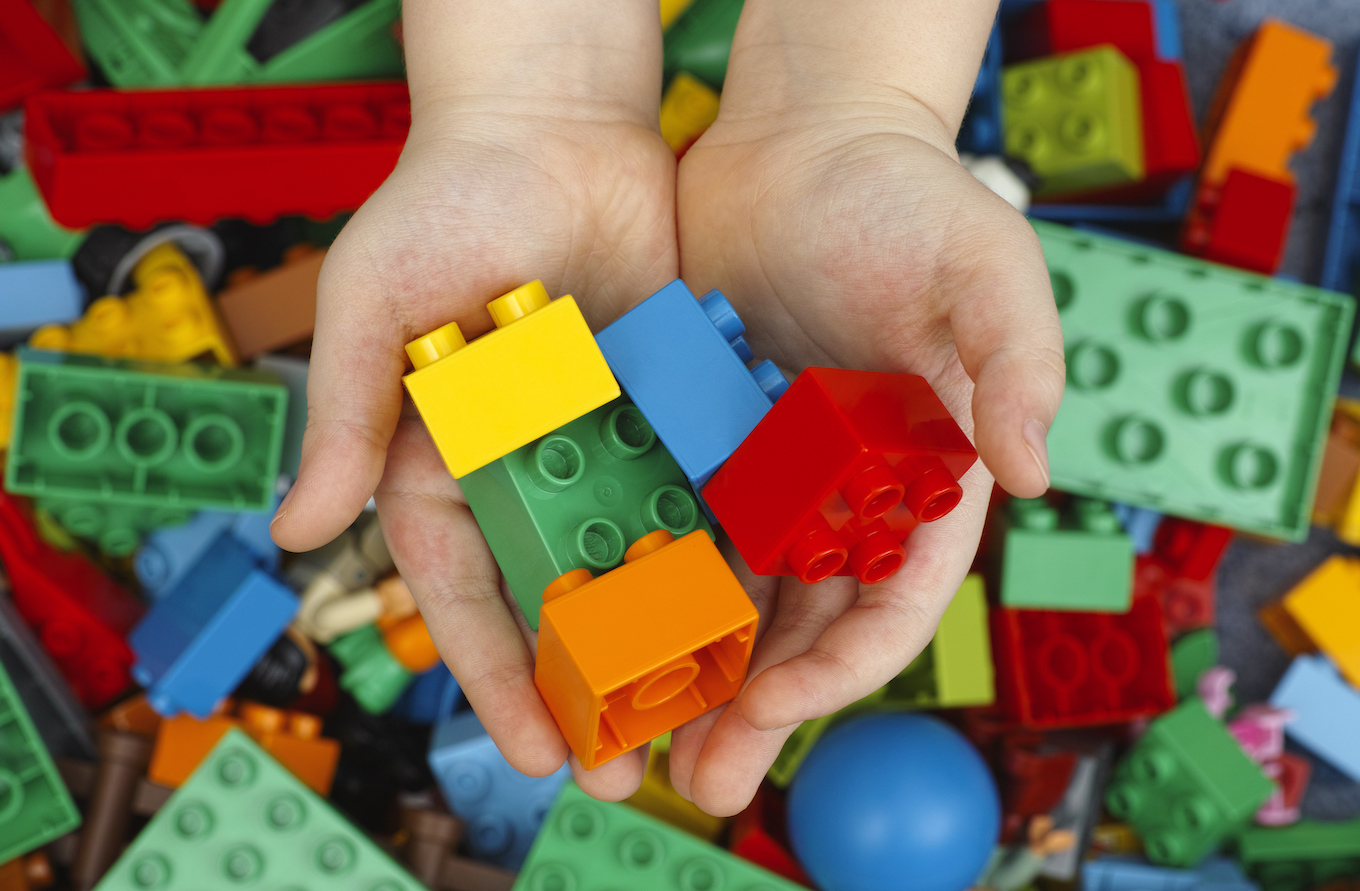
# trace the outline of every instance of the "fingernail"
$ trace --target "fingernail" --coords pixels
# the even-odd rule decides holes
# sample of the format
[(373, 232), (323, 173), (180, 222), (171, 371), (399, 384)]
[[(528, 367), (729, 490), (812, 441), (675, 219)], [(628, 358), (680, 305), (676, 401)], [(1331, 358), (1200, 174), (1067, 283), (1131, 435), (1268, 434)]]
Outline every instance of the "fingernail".
[(270, 524), (271, 527), (284, 517), (287, 511), (294, 494), (296, 486), (290, 488), (282, 500)]
[(1046, 489), (1050, 484), (1050, 476), (1047, 447), (1046, 443), (1047, 429), (1042, 423), (1035, 419), (1027, 419), (1023, 425), (1022, 431), (1025, 444), (1043, 477)]

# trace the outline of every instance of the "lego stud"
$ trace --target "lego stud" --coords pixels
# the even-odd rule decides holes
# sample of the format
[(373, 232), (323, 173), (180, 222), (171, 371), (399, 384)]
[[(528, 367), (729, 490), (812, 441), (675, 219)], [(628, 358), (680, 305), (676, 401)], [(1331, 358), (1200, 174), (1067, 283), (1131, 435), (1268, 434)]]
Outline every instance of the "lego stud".
[(1138, 784), (1129, 782), (1117, 782), (1110, 785), (1105, 796), (1107, 806), (1111, 813), (1118, 818), (1126, 821), (1135, 819), (1145, 806), (1145, 797)]
[(1191, 314), (1188, 304), (1179, 297), (1158, 293), (1147, 296), (1133, 305), (1133, 326), (1136, 333), (1149, 342), (1158, 343), (1178, 340), (1187, 333), (1191, 325)]
[(114, 433), (115, 448), (126, 462), (137, 468), (151, 468), (165, 462), (174, 454), (179, 444), (177, 425), (167, 413), (154, 407), (141, 407), (128, 412), (120, 418)]
[(1169, 782), (1177, 772), (1177, 765), (1174, 758), (1164, 751), (1150, 750), (1149, 751), (1137, 752), (1130, 756), (1128, 769), (1136, 781), (1151, 786), (1161, 786)]
[(307, 811), (306, 806), (301, 797), (290, 793), (285, 793), (275, 797), (266, 804), (265, 811), (265, 819), (270, 828), (279, 831), (287, 831), (298, 828), (306, 822)]
[(1059, 522), (1058, 512), (1042, 498), (1022, 499), (1011, 500), (1009, 507), (1009, 515), (1012, 522), (1023, 529), (1038, 531), (1052, 531), (1057, 529)]
[(137, 135), (139, 145), (146, 148), (173, 148), (189, 145), (197, 140), (197, 128), (192, 118), (184, 112), (171, 109), (151, 110), (141, 116), (137, 123)]
[(920, 522), (925, 523), (940, 519), (952, 511), (962, 499), (962, 489), (958, 482), (939, 459), (931, 458), (923, 463), (924, 467), (906, 488), (902, 499), (904, 504)]
[(320, 717), (303, 712), (295, 712), (288, 716), (287, 731), (296, 738), (315, 739), (320, 737), (322, 727)]
[(24, 791), (25, 783), (24, 779), (10, 770), (0, 767), (0, 802), (5, 806), (0, 812), (0, 824), (7, 822), (13, 817), (24, 813), (26, 796)]
[(474, 853), (482, 857), (494, 856), (509, 850), (514, 841), (515, 835), (514, 826), (502, 815), (485, 813), (477, 816), (468, 828), (468, 843)]
[(689, 688), (700, 672), (700, 667), (693, 654), (687, 653), (645, 676), (635, 683), (631, 703), (633, 709), (641, 711), (657, 707), (671, 700)]
[(255, 760), (246, 752), (237, 750), (229, 752), (219, 760), (214, 772), (218, 782), (225, 787), (232, 788), (245, 788), (253, 783), (257, 772)]
[(314, 861), (318, 869), (323, 873), (334, 876), (345, 874), (355, 865), (358, 853), (352, 842), (340, 836), (336, 836), (324, 840), (318, 845), (314, 853)]
[(666, 485), (656, 489), (645, 498), (641, 506), (642, 520), (644, 527), (651, 531), (664, 530), (676, 538), (692, 532), (697, 526), (699, 521), (699, 508), (695, 498), (690, 491), (676, 485)]
[(185, 429), (183, 441), (183, 452), (190, 465), (203, 473), (219, 473), (234, 467), (240, 460), (245, 450), (245, 438), (240, 426), (233, 418), (221, 413), (210, 413), (194, 417)]
[[(665, 852), (661, 839), (651, 830), (636, 829), (624, 836), (618, 848), (619, 859), (625, 866), (633, 870), (648, 870), (664, 860)], [(720, 888), (723, 882), (719, 881), (699, 888)], [(691, 886), (682, 883), (680, 887), (689, 890)]]
[(1235, 400), (1235, 393), (1232, 381), (1224, 374), (1198, 367), (1180, 375), (1173, 386), (1174, 402), (1183, 412), (1195, 417), (1210, 417), (1222, 414), (1232, 407)]
[(1057, 691), (1069, 694), (1084, 684), (1089, 678), (1091, 670), (1084, 643), (1067, 633), (1054, 633), (1039, 644), (1035, 655), (1038, 671), (1043, 683)]
[(1050, 281), (1056, 307), (1061, 312), (1071, 305), (1075, 295), (1075, 284), (1071, 276), (1067, 273), (1055, 270), (1050, 270)]
[(741, 337), (746, 330), (744, 324), (725, 296), (718, 289), (712, 289), (699, 299), (700, 306), (723, 338), (730, 343)]
[(60, 405), (49, 420), (48, 429), (48, 443), (59, 456), (70, 461), (85, 461), (98, 455), (107, 447), (112, 435), (112, 426), (108, 418), (96, 404), (82, 400), (74, 400)]
[(1176, 802), (1172, 810), (1172, 822), (1176, 827), (1184, 830), (1197, 832), (1215, 824), (1221, 816), (1218, 808), (1204, 795), (1189, 795)]
[(58, 659), (71, 657), (81, 651), (85, 644), (83, 633), (78, 627), (59, 618), (45, 621), (38, 630), (40, 642), (50, 655)]
[(785, 376), (771, 360), (763, 360), (750, 370), (752, 377), (772, 404), (789, 388), (789, 382)]
[(1154, 831), (1144, 835), (1144, 843), (1149, 859), (1156, 863), (1169, 863), (1184, 862), (1185, 846), (1179, 834), (1171, 831), (1159, 832)]
[(135, 553), (141, 541), (141, 536), (136, 530), (128, 526), (120, 525), (112, 525), (97, 536), (97, 542), (101, 552), (106, 555), (116, 558), (128, 557)]
[(1003, 79), (1002, 84), (1003, 97), (1005, 104), (1019, 108), (1035, 105), (1044, 102), (1046, 90), (1043, 78), (1036, 76), (1034, 72), (1022, 70), (1014, 73), (1014, 75)]
[(1073, 95), (1097, 92), (1102, 88), (1102, 72), (1100, 66), (1092, 64), (1090, 58), (1084, 55), (1077, 55), (1066, 58), (1058, 66), (1053, 78), (1063, 92)]
[(497, 328), (502, 328), (550, 304), (550, 299), (545, 288), (540, 280), (534, 280), (511, 291), (487, 304), (487, 308)]
[(286, 716), (281, 710), (256, 703), (242, 703), (239, 708), (238, 713), (244, 724), (255, 730), (272, 733), (280, 732), (284, 727)]
[(674, 541), (676, 536), (664, 529), (660, 529), (649, 533), (635, 541), (628, 549), (624, 556), (624, 561), (630, 563), (657, 551)]
[(881, 464), (874, 464), (859, 473), (847, 483), (842, 493), (849, 507), (861, 521), (869, 521), (882, 516), (902, 501), (905, 490), (905, 486), (889, 467)]
[(564, 491), (581, 480), (584, 474), (585, 460), (584, 452), (578, 443), (566, 436), (554, 434), (541, 439), (526, 457), (526, 469), (528, 477), (538, 488), (548, 493), (558, 493)]
[(807, 585), (825, 580), (838, 572), (848, 559), (847, 550), (833, 533), (825, 529), (818, 529), (809, 533), (790, 548), (786, 558), (794, 575)]
[(1039, 164), (1049, 152), (1048, 138), (1042, 130), (1033, 125), (1021, 124), (1007, 129), (1005, 142), (1006, 154), (1027, 160), (1032, 164)]
[[(586, 842), (598, 837), (605, 831), (605, 823), (602, 810), (593, 803), (574, 803), (563, 809), (558, 818), (558, 828), (568, 838), (581, 842)], [(534, 882), (534, 887), (551, 888), (555, 887), (570, 888), (575, 886), (575, 877), (568, 873), (569, 883), (558, 885), (550, 881), (543, 883)], [(535, 870), (534, 877), (542, 874), (544, 870)]]
[(177, 810), (173, 816), (172, 827), (175, 834), (185, 840), (193, 840), (203, 838), (209, 835), (213, 830), (215, 821), (212, 813), (207, 806), (197, 802), (190, 802)]
[(1305, 346), (1304, 338), (1297, 328), (1279, 322), (1267, 321), (1252, 327), (1247, 333), (1247, 352), (1249, 360), (1253, 365), (1263, 369), (1277, 369), (1290, 367), (1298, 362), (1303, 357)]
[(1074, 507), (1079, 527), (1087, 531), (1108, 534), (1118, 533), (1122, 528), (1118, 517), (1114, 512), (1109, 503), (1095, 499), (1081, 498), (1075, 500)]
[(1104, 436), (1104, 448), (1112, 458), (1125, 465), (1132, 466), (1148, 464), (1159, 458), (1165, 448), (1165, 436), (1160, 427), (1151, 420), (1134, 415), (1128, 415), (1115, 420), (1107, 426)]
[(139, 888), (153, 889), (163, 887), (169, 883), (171, 876), (171, 868), (167, 859), (159, 854), (151, 853), (138, 858), (130, 868), (130, 875), (135, 886)]
[(1065, 116), (1059, 123), (1058, 134), (1060, 140), (1066, 148), (1074, 154), (1090, 154), (1103, 150), (1108, 142), (1108, 126), (1103, 116), (1084, 112), (1074, 112)]
[(744, 365), (750, 362), (754, 359), (754, 352), (746, 339), (742, 336), (738, 336), (729, 341), (729, 346)]
[(1127, 633), (1107, 627), (1097, 632), (1091, 644), (1093, 659), (1091, 665), (1092, 673), (1101, 684), (1117, 689), (1125, 687), (1135, 679), (1140, 672), (1142, 661), (1137, 643)]
[(593, 580), (594, 576), (586, 569), (579, 568), (570, 570), (552, 581), (546, 586), (542, 595), (543, 602), (547, 602), (565, 594)]
[(124, 115), (111, 112), (98, 111), (83, 115), (75, 122), (73, 137), (74, 146), (79, 151), (97, 151), (116, 150), (130, 147), (136, 135), (131, 123)]
[(851, 550), (849, 556), (849, 567), (857, 579), (864, 584), (872, 584), (885, 580), (898, 571), (905, 560), (905, 552), (902, 546), (893, 536), (883, 532), (873, 532)]
[(57, 516), (58, 521), (67, 531), (76, 536), (86, 538), (91, 538), (97, 536), (104, 524), (105, 519), (103, 511), (96, 505), (84, 503), (76, 503), (62, 509)]
[(616, 407), (600, 420), (600, 438), (607, 452), (619, 460), (634, 460), (648, 453), (657, 441), (656, 433), (635, 405), (625, 404)]
[(405, 349), (415, 369), (419, 370), (440, 360), (463, 348), (467, 345), (459, 327), (456, 322), (450, 322), (421, 337), (406, 344)]
[(1119, 355), (1107, 346), (1090, 341), (1078, 341), (1067, 350), (1067, 378), (1070, 385), (1081, 391), (1095, 391), (1107, 388), (1118, 379), (1120, 372)]
[(612, 520), (602, 517), (594, 517), (581, 522), (569, 534), (567, 548), (571, 562), (596, 570), (606, 570), (618, 565), (624, 556), (625, 537), (621, 528)]
[(1231, 445), (1223, 450), (1219, 457), (1219, 474), (1229, 486), (1240, 491), (1259, 491), (1270, 487), (1278, 478), (1280, 462), (1273, 453), (1265, 447), (1246, 442)]
[(210, 145), (240, 145), (259, 140), (259, 126), (254, 116), (242, 108), (219, 107), (209, 109), (200, 116), (200, 129), (203, 142)]

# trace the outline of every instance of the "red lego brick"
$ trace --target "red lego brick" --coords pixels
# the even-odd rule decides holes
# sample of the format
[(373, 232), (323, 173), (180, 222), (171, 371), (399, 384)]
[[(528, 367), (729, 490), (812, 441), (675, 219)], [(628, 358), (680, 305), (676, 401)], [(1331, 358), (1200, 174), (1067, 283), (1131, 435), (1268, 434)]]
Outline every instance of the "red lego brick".
[(9, 579), (14, 604), (86, 708), (97, 709), (107, 704), (130, 685), (130, 669), (136, 658), (123, 637), (144, 614), (144, 606), (78, 554), (63, 554), (41, 541), (16, 500), (0, 493), (0, 556)]
[(262, 225), (288, 213), (323, 218), (358, 207), (392, 172), (409, 128), (410, 110), (406, 85), (386, 83), (131, 92), (108, 90), (36, 94), (26, 102), (27, 160), (54, 219), (71, 228), (111, 222), (137, 229), (168, 219), (207, 225), (221, 218), (242, 218)]
[(901, 544), (918, 523), (936, 520), (955, 508), (962, 495), (958, 480), (976, 460), (976, 451), (926, 381), (919, 376), (809, 367), (801, 374), (702, 490), (705, 500), (751, 569), (761, 575), (793, 575), (810, 584), (835, 575), (853, 575), (865, 583), (880, 581), (897, 572), (906, 556)]
[(1212, 576), (1206, 579), (1190, 579), (1178, 575), (1169, 569), (1167, 564), (1152, 553), (1136, 558), (1134, 583), (1135, 597), (1151, 596), (1157, 599), (1161, 606), (1166, 634), (1169, 640), (1187, 631), (1213, 626), (1216, 614), (1216, 581)]
[(1156, 35), (1152, 5), (1144, 0), (1050, 0), (1032, 6), (1006, 33), (1005, 51), (1009, 62), (1071, 52), (1110, 43), (1137, 65), (1156, 59)]
[(784, 800), (782, 795), (767, 782), (762, 782), (749, 806), (734, 818), (729, 837), (729, 850), (734, 854), (791, 881), (811, 887), (811, 881), (790, 851), (787, 837)]
[(1004, 715), (1026, 727), (1040, 729), (1114, 724), (1150, 717), (1171, 708), (1175, 703), (1168, 658), (1168, 645), (1157, 598), (1140, 597), (1126, 614), (1110, 614), (994, 609), (990, 617), (998, 686), (998, 703)]
[(66, 47), (57, 33), (40, 15), (29, 0), (0, 0), (0, 112), (17, 105), (26, 97), (42, 89), (62, 86), (83, 79), (86, 75), (85, 67)]
[(1154, 553), (1170, 572), (1181, 578), (1199, 581), (1213, 578), (1234, 534), (1232, 529), (1169, 516), (1160, 523), (1154, 538)]
[(1208, 182), (1202, 182), (1182, 233), (1180, 247), (1187, 253), (1209, 260), (1268, 275), (1273, 274), (1279, 267), (1292, 219), (1298, 188), (1293, 182), (1232, 168), (1220, 188)]
[(1052, 811), (1059, 804), (1065, 794), (1077, 761), (1076, 753), (1068, 751), (1041, 752), (1037, 746), (1027, 745), (1019, 740), (1008, 738), (1002, 742), (1000, 769), (1003, 810), (1008, 815), (1017, 815), (1023, 818)]

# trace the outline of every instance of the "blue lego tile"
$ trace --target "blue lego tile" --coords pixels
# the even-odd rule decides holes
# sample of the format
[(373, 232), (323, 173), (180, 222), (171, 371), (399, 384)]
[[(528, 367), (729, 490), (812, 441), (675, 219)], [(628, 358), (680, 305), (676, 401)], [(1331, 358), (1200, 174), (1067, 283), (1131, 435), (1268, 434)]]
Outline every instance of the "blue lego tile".
[(566, 765), (547, 777), (537, 778), (525, 776), (509, 765), (497, 749), (473, 711), (463, 711), (439, 723), (431, 740), (428, 758), (430, 766), (453, 813), (466, 820), (465, 841), (472, 857), (509, 869), (520, 868), (561, 786), (572, 775)]
[(748, 370), (753, 355), (743, 336), (744, 325), (724, 296), (714, 289), (697, 302), (683, 281), (676, 280), (642, 302), (598, 334), (596, 340), (614, 375), (697, 491), (742, 442), (788, 385), (782, 374), (768, 359)]
[(1002, 152), (1002, 100), (1001, 93), (1002, 37), (999, 21), (993, 27), (975, 83), (969, 105), (956, 142), (958, 151), (982, 155), (996, 155)]
[(1360, 63), (1358, 63), (1351, 94), (1349, 116), (1338, 169), (1331, 219), (1320, 285), (1324, 288), (1354, 295), (1360, 288)]
[(1153, 9), (1157, 57), (1167, 61), (1179, 61), (1183, 59), (1183, 45), (1178, 6), (1175, 0), (1150, 0)]
[(1135, 554), (1142, 555), (1152, 552), (1155, 535), (1164, 517), (1161, 513), (1147, 508), (1137, 507), (1125, 504), (1115, 503), (1112, 508), (1134, 545)]
[(1032, 205), (1028, 213), (1031, 218), (1069, 224), (1086, 222), (1098, 224), (1168, 224), (1181, 222), (1188, 211), (1193, 191), (1193, 180), (1187, 177), (1179, 182), (1168, 191), (1161, 203), (1154, 205), (1112, 205), (1050, 204)]
[(176, 585), (164, 595), (127, 638), (138, 658), (131, 674), (147, 691), (149, 703), (160, 713), (169, 717), (184, 711), (206, 719), (220, 699), (229, 694), (280, 635), (299, 609), (298, 597), (258, 566), (255, 556), (229, 533), (221, 533)]
[[(459, 686), (446, 665), (442, 663), (417, 676), (387, 713), (415, 723), (434, 724), (442, 717), (453, 712), (461, 693)], [(447, 711), (444, 710), (444, 701), (452, 695)]]
[(1284, 728), (1288, 736), (1354, 780), (1360, 781), (1360, 748), (1355, 742), (1360, 739), (1360, 691), (1349, 685), (1324, 655), (1303, 655), (1296, 658), (1273, 692), (1270, 701), (1271, 705), (1293, 711), (1297, 717)]
[(66, 260), (33, 260), (0, 264), (0, 345), (8, 346), (20, 341), (44, 324), (72, 322), (81, 316), (85, 300), (84, 293), (77, 280), (70, 262)]
[(1193, 871), (1155, 866), (1137, 858), (1125, 857), (1103, 857), (1083, 863), (1081, 886), (1084, 891), (1259, 891), (1256, 885), (1247, 879), (1235, 862), (1223, 857), (1211, 857)]

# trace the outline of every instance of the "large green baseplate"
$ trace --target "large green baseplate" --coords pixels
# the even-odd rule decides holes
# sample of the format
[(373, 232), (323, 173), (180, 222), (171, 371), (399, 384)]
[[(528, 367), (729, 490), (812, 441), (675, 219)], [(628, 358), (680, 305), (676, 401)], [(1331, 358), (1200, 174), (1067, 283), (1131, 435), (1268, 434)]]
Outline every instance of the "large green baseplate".
[(49, 755), (47, 750), (5, 669), (0, 666), (0, 863), (22, 855), (76, 828), (80, 823), (79, 815)]

